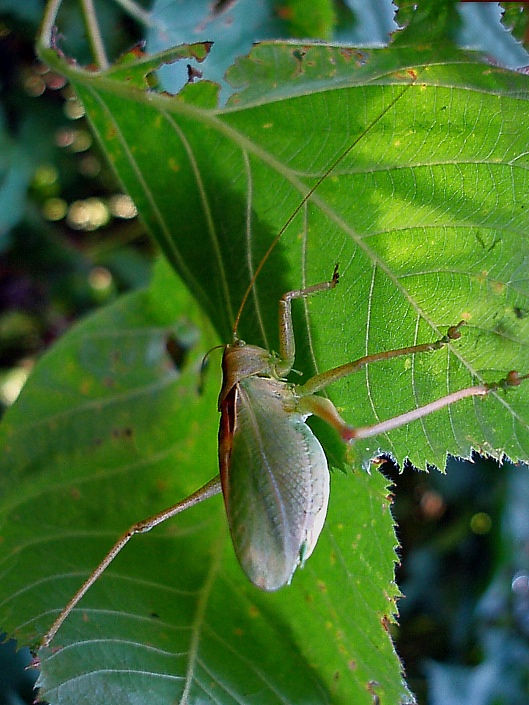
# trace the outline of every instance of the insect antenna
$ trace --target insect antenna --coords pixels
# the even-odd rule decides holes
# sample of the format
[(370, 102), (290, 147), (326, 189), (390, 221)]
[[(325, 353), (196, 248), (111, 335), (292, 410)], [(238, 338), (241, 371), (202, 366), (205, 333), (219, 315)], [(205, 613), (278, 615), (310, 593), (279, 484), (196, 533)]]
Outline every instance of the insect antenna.
[(240, 320), (248, 299), (257, 279), (277, 244), (289, 226), (303, 207), (310, 199), (314, 193), (327, 178), (351, 152), (370, 130), (372, 130), (393, 107), (417, 80), (416, 74), (412, 81), (406, 85), (400, 93), (392, 99), (388, 105), (370, 122), (362, 133), (358, 135), (339, 157), (337, 157), (316, 182), (306, 193), (279, 231), (270, 244), (254, 272), (241, 300), (237, 313), (232, 331), (234, 339), (236, 338)]
[(204, 389), (204, 384), (206, 372), (209, 364), (209, 357), (211, 353), (219, 349), (225, 349), (227, 344), (220, 344), (213, 347), (206, 352), (202, 359), (200, 367), (199, 379), (198, 392), (201, 395)]

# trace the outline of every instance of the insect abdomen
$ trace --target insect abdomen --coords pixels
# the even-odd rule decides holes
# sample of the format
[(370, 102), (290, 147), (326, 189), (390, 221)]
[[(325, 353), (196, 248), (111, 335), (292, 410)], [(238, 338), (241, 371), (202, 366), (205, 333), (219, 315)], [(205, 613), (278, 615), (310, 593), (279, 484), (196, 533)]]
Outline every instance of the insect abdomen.
[(296, 402), (288, 384), (269, 378), (251, 377), (240, 381), (227, 403), (233, 404), (231, 410), (223, 409), (223, 414), (230, 413), (231, 439), (228, 452), (221, 456), (221, 476), (227, 513), (236, 554), (248, 578), (257, 586), (266, 590), (275, 590), (288, 583), (301, 560), (309, 557), (313, 550), (325, 520), (329, 491), (329, 473), (323, 449), (300, 413), (291, 410)]

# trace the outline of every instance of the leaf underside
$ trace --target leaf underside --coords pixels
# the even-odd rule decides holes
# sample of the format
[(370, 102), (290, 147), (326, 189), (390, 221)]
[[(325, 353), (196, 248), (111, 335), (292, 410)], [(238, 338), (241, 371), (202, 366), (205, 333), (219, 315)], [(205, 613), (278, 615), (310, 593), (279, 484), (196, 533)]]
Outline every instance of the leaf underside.
[[(372, 366), (328, 390), (349, 423), (362, 425), (393, 416), (478, 381), (496, 381), (512, 368), (525, 372), (528, 329), (527, 216), (524, 199), (527, 187), (525, 116), (527, 78), (466, 59), (457, 53), (431, 65), (432, 52), (424, 49), (423, 66), (409, 68), (409, 51), (359, 53), (328, 47), (300, 48), (271, 44), (258, 47), (227, 74), (242, 90), (225, 110), (197, 108), (212, 99), (209, 83), (188, 85), (182, 97), (149, 96), (126, 88), (109, 77), (75, 83), (93, 125), (119, 175), (159, 244), (216, 326), (222, 341), (228, 341), (243, 293), (262, 256), (306, 194), (341, 156), (339, 161), (286, 228), (253, 289), (238, 329), (241, 338), (277, 351), (277, 300), (286, 291), (329, 279), (336, 261), (340, 264), (341, 284), (333, 293), (322, 294), (296, 307), (297, 369), (309, 375), (370, 353), (437, 339), (461, 319), (467, 322), (462, 340), (437, 354)], [(466, 455), (471, 447), (519, 459), (527, 456), (527, 395), (520, 389), (455, 406), (382, 439), (385, 448), (422, 466), (426, 461), (443, 467), (446, 451)], [(356, 459), (367, 462), (379, 444), (369, 441), (356, 446)], [(389, 368), (396, 383), (389, 395), (385, 386)], [(141, 123), (142, 140), (135, 139)]]

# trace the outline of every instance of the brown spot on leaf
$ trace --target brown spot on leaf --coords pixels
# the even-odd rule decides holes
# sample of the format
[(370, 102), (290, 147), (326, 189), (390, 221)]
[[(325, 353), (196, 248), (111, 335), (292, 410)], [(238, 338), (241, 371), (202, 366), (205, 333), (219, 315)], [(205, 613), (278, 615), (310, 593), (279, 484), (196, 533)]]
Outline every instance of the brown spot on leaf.
[(112, 431), (112, 437), (117, 440), (122, 438), (129, 439), (133, 436), (133, 429), (130, 427), (125, 427), (121, 428), (114, 428)]
[(181, 345), (178, 340), (174, 334), (167, 335), (166, 344), (166, 349), (167, 353), (174, 365), (177, 369), (181, 369), (183, 364), (186, 352), (185, 348)]
[(372, 698), (373, 705), (379, 705), (380, 703), (380, 699), (378, 695), (375, 691), (375, 688), (379, 687), (381, 685), (376, 681), (373, 680), (368, 682), (367, 687), (367, 691), (371, 694)]

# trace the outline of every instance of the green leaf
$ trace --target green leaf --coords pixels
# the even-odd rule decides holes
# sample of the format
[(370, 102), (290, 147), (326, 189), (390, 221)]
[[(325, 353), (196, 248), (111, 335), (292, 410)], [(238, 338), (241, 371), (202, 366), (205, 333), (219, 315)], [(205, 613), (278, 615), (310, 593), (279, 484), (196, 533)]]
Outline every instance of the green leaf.
[[(510, 368), (526, 372), (528, 290), (526, 278), (528, 217), (523, 198), (527, 187), (525, 114), (528, 94), (528, 77), (491, 67), (442, 44), (421, 51), (401, 45), (393, 50), (362, 52), (324, 46), (260, 45), (227, 75), (240, 89), (225, 110), (210, 108), (212, 96), (209, 82), (190, 85), (175, 98), (138, 91), (107, 74), (94, 76), (67, 69), (106, 152), (147, 225), (215, 325), (222, 340), (229, 341), (237, 312), (252, 276), (277, 233), (283, 234), (267, 261), (242, 314), (238, 332), (245, 340), (278, 350), (276, 303), (284, 291), (328, 279), (336, 262), (340, 262), (341, 284), (336, 291), (297, 306), (298, 369), (309, 375), (370, 353), (438, 339), (459, 320), (467, 321), (462, 340), (437, 353), (375, 365), (328, 390), (348, 422), (364, 425), (399, 414), (466, 386), (501, 379)], [(414, 463), (444, 465), (446, 451), (466, 455), (472, 447), (518, 459), (528, 457), (527, 395), (523, 387), (493, 394), (486, 400), (468, 400), (384, 437), (355, 445), (355, 457), (365, 464), (381, 446), (401, 459), (409, 455)], [(326, 434), (329, 451), (341, 455), (331, 434)], [(397, 383), (388, 395), (388, 373)]]
[[(234, 558), (220, 497), (197, 507), (145, 535), (133, 539), (60, 629), (50, 649), (40, 650), (42, 697), (52, 703), (208, 702), (313, 703), (372, 703), (373, 688), (384, 702), (393, 703), (407, 697), (398, 662), (384, 625), (394, 612), (393, 549), (395, 543), (384, 477), (360, 472), (332, 477), (332, 507), (316, 552), (291, 585), (275, 594), (264, 594), (248, 582)], [(0, 477), (2, 554), (0, 604), (2, 622), (22, 640), (35, 644), (58, 612), (129, 524), (182, 498), (216, 473), (216, 452), (218, 372), (208, 372), (203, 395), (199, 395), (199, 364), (204, 348), (197, 344), (196, 308), (167, 268), (161, 267), (149, 291), (131, 294), (77, 326), (41, 361), (2, 424), (2, 456)], [(169, 336), (189, 347), (188, 363), (179, 374), (165, 349)]]
[[(86, 74), (46, 52), (49, 62), (68, 75), (83, 101), (96, 134), (149, 229), (217, 329), (222, 341), (228, 343), (243, 294), (273, 239), (288, 224), (251, 291), (238, 331), (247, 341), (278, 350), (277, 301), (285, 291), (328, 279), (340, 261), (341, 286), (295, 307), (296, 367), (307, 376), (372, 352), (438, 339), (452, 325), (465, 318), (464, 338), (435, 353), (376, 364), (327, 390), (348, 421), (361, 426), (398, 414), (478, 381), (496, 381), (513, 367), (527, 373), (528, 318), (526, 168), (528, 78), (485, 65), (441, 45), (421, 51), (402, 44), (391, 51), (363, 52), (323, 46), (261, 45), (230, 74), (241, 89), (223, 111), (213, 105), (215, 87), (205, 82), (187, 86), (178, 98), (146, 92), (111, 74)], [(409, 698), (385, 627), (394, 613), (394, 539), (384, 477), (364, 474), (359, 467), (382, 448), (414, 462), (444, 464), (446, 452), (466, 454), (473, 447), (527, 459), (529, 446), (527, 390), (523, 386), (479, 400), (467, 400), (409, 426), (353, 447), (354, 473), (333, 475), (330, 515), (316, 551), (290, 587), (268, 596), (249, 585), (233, 559), (219, 499), (132, 543), (61, 628), (54, 644), (66, 647), (43, 658), (43, 687), (49, 700), (59, 702), (221, 702), (372, 703), (375, 696), (388, 705)], [(184, 496), (214, 474), (215, 384), (208, 380), (204, 397), (197, 396), (198, 375), (191, 363), (179, 379), (164, 350), (177, 318), (176, 289), (156, 281), (149, 293), (129, 298), (74, 331), (45, 359), (4, 423), (6, 483), (18, 483), (3, 505), (4, 560), (1, 579), (5, 624), (25, 639), (41, 634), (126, 525)], [(317, 427), (339, 463), (341, 446), (331, 432)]]
[(311, 4), (310, 12), (307, 12), (306, 4), (299, 0), (282, 0), (276, 4), (276, 10), (281, 17), (287, 21), (290, 35), (304, 39), (312, 38), (328, 40), (332, 38), (336, 23), (336, 12), (333, 0), (317, 0)]
[(412, 44), (418, 43), (423, 45), (427, 42), (434, 42), (445, 41), (453, 37), (454, 31), (460, 23), (459, 15), (456, 10), (457, 0), (441, 0), (433, 2), (428, 0), (419, 4), (414, 4), (406, 1), (398, 3), (397, 20), (400, 27), (405, 26), (406, 30), (395, 34), (395, 44), (403, 43)]

